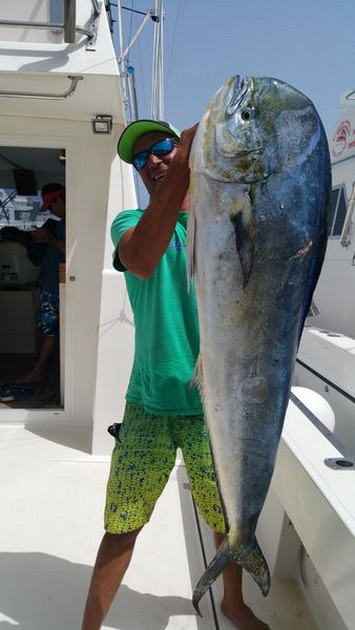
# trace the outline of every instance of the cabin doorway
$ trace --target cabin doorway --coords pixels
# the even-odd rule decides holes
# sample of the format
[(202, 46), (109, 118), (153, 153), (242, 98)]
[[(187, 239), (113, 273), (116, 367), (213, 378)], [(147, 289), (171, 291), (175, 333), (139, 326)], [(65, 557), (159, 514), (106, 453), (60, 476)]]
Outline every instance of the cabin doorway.
[[(58, 327), (38, 328), (38, 322), (41, 314), (48, 309), (48, 321), (55, 322), (54, 303), (43, 298), (43, 268), (50, 257), (48, 253), (55, 240), (42, 240), (35, 231), (45, 228), (40, 234), (50, 231), (55, 235), (60, 234), (59, 224), (65, 220), (55, 214), (55, 204), (43, 211), (41, 191), (43, 186), (52, 183), (65, 187), (65, 149), (1, 146), (0, 151), (0, 407), (11, 409), (62, 409), (64, 405), (64, 363), (61, 340), (64, 330), (65, 262), (58, 263), (58, 272), (60, 280), (57, 303), (59, 319)], [(45, 344), (49, 350), (44, 370), (32, 377)], [(52, 338), (47, 345), (44, 341), (45, 333)], [(65, 222), (60, 226), (65, 236)]]

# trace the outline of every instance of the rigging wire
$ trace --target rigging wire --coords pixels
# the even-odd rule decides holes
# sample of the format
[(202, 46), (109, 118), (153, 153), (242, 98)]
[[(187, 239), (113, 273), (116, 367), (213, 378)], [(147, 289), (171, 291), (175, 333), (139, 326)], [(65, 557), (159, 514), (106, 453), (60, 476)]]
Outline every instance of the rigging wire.
[[(138, 116), (138, 112), (136, 106), (132, 104), (132, 101), (136, 102), (134, 91), (134, 88), (132, 91), (132, 84), (128, 86), (130, 96), (129, 101), (129, 107), (130, 111), (129, 112), (130, 120), (134, 120)], [(131, 42), (132, 38), (133, 26), (133, 14), (137, 12), (137, 13), (141, 13), (134, 8), (134, 0), (131, 0), (131, 5), (129, 10), (130, 12), (129, 29), (128, 38), (128, 42)], [(126, 69), (128, 74), (128, 69), (130, 65), (130, 58), (128, 52), (126, 63)], [(128, 76), (126, 80), (129, 85), (130, 78)], [(134, 73), (131, 77), (133, 83), (134, 80)], [(126, 8), (125, 6), (121, 8)]]
[(151, 118), (157, 120), (164, 120), (164, 83), (163, 60), (163, 25), (164, 17), (163, 13), (162, 0), (155, 0), (154, 36), (153, 53), (152, 85), (151, 90), (152, 97), (151, 114)]
[(172, 71), (173, 65), (175, 62), (175, 60), (179, 46), (179, 42), (181, 38), (182, 29), (182, 25), (184, 21), (184, 17), (186, 6), (186, 0), (179, 0), (177, 4), (176, 17), (171, 19), (171, 21), (174, 25), (172, 35), (169, 39), (172, 43), (170, 51), (169, 58), (167, 66), (166, 81), (166, 91), (168, 91), (170, 86), (173, 82), (174, 75)]
[[(128, 41), (130, 42), (132, 38), (133, 24), (133, 13), (137, 11), (134, 8), (134, 0), (131, 0), (130, 14), (129, 29), (129, 34)], [(127, 57), (127, 65), (129, 62), (129, 54)]]

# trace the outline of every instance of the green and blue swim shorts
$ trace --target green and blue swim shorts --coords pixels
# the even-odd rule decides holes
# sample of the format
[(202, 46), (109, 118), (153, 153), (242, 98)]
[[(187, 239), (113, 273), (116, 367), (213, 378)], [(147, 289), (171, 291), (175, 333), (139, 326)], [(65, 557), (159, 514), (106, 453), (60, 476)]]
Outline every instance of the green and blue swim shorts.
[(206, 426), (202, 415), (183, 416), (159, 415), (147, 413), (142, 405), (127, 402), (123, 422), (116, 437), (115, 446), (112, 454), (110, 471), (107, 487), (105, 513), (105, 528), (107, 532), (115, 534), (127, 533), (143, 526), (149, 521), (156, 503), (164, 488), (175, 465), (177, 447), (182, 451), (187, 475), (194, 500), (201, 515), (213, 531), (225, 533), (225, 523), (213, 467)]

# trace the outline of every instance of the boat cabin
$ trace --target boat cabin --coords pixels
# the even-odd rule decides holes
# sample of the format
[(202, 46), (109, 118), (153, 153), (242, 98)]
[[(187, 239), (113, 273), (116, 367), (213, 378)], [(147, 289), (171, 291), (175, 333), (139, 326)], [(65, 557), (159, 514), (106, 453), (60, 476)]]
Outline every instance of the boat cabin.
[[(125, 122), (124, 104), (110, 26), (103, 3), (92, 0), (77, 2), (53, 0), (29, 0), (2, 6), (0, 18), (1, 55), (0, 124), (1, 138), (0, 159), (0, 375), (3, 397), (0, 407), (0, 421), (30, 424), (43, 423), (92, 428), (92, 453), (106, 452), (108, 447), (103, 428), (120, 417), (132, 354), (133, 326), (123, 280), (111, 266), (112, 248), (109, 235), (109, 226), (117, 211), (136, 202), (132, 174), (116, 155), (116, 143)], [(6, 386), (32, 366), (38, 353), (37, 315), (39, 302), (38, 276), (44, 245), (33, 241), (32, 232), (53, 217), (49, 212), (40, 212), (40, 189), (50, 181), (64, 185), (66, 192), (66, 263), (61, 270), (60, 299), (60, 343), (51, 358), (46, 381), (6, 397)]]

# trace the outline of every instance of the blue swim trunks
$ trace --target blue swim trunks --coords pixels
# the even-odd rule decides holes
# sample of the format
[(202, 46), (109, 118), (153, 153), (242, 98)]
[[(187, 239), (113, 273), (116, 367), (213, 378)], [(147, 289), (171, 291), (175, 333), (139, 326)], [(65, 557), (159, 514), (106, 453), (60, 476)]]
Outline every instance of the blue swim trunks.
[(184, 416), (159, 415), (147, 413), (142, 405), (127, 402), (123, 422), (116, 439), (111, 461), (111, 467), (107, 487), (105, 514), (105, 528), (109, 533), (120, 534), (135, 530), (146, 524), (150, 518), (157, 500), (163, 491), (176, 462), (176, 449), (180, 448), (183, 454), (186, 471), (193, 497), (201, 515), (213, 531), (225, 533), (225, 523), (215, 476), (206, 426), (202, 415)]
[(46, 336), (59, 336), (59, 294), (53, 294), (43, 289), (40, 296), (40, 306), (38, 322), (38, 330), (41, 335)]

